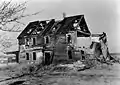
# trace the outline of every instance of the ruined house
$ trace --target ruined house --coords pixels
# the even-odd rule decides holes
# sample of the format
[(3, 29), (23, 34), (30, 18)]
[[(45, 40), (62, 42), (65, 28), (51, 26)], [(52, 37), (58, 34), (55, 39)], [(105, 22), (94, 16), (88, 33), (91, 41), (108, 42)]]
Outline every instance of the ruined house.
[[(84, 15), (75, 15), (77, 16), (72, 16), (66, 17), (62, 20), (58, 20), (52, 19), (50, 20), (30, 22), (27, 26), (18, 37), (19, 47), (19, 62), (35, 62), (42, 63), (42, 62), (47, 65), (51, 64), (53, 62), (61, 60), (71, 60), (73, 59), (78, 60), (76, 59), (84, 60), (88, 57), (90, 57), (86, 55), (94, 55), (97, 44), (94, 44), (94, 42), (96, 42), (100, 43), (99, 39), (101, 35), (97, 34), (91, 34), (90, 30), (89, 30), (85, 20)], [(100, 55), (98, 56), (102, 55), (97, 52)]]
[(43, 55), (42, 54), (42, 47), (44, 46), (42, 46), (44, 42), (44, 39), (40, 37), (39, 36), (40, 32), (42, 32), (45, 27), (50, 23), (50, 20), (47, 20), (43, 21), (38, 21), (30, 22), (26, 27), (17, 38), (18, 39), (19, 49), (19, 62), (41, 62), (41, 59)]

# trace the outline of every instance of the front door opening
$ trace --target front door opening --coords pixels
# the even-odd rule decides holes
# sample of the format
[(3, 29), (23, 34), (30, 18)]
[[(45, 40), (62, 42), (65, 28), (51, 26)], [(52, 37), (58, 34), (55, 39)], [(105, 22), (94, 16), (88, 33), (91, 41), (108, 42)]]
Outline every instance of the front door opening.
[(70, 43), (71, 41), (71, 35), (68, 35), (67, 39), (68, 41), (66, 42)]
[(85, 54), (83, 50), (81, 50), (82, 60), (85, 60)]
[(49, 52), (45, 52), (45, 56), (44, 54), (45, 58), (45, 65), (50, 65), (51, 61), (51, 53)]

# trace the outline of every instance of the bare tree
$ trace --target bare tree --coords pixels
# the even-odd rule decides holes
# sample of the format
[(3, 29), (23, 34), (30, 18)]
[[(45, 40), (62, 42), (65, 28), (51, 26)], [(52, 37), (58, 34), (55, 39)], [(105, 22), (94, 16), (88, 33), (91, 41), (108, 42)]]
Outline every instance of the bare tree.
[[(0, 5), (0, 30), (5, 31), (13, 32), (17, 32), (21, 31), (19, 25), (26, 25), (20, 21), (21, 19), (29, 16), (36, 15), (39, 13), (40, 12), (38, 12), (31, 14), (26, 14), (24, 13), (26, 9), (26, 5), (27, 1), (22, 3), (13, 3), (12, 0), (8, 1), (3, 1)], [(12, 25), (12, 27), (10, 28), (7, 26)]]
[[(16, 1), (16, 3), (11, 0), (10, 1), (6, 1), (4, 0), (4, 1), (0, 3), (0, 29), (1, 31), (5, 31), (5, 33), (12, 32), (19, 32), (23, 29), (20, 28), (25, 25), (22, 21), (21, 23), (21, 19), (25, 19), (23, 18), (28, 17), (39, 14), (41, 12), (37, 12), (29, 14), (25, 14), (26, 8), (26, 6), (28, 2), (26, 1), (27, 2), (17, 3)], [(0, 33), (0, 50), (1, 52), (5, 52), (6, 50), (7, 49), (14, 45), (16, 45), (16, 43), (15, 39), (9, 38), (9, 36), (7, 36), (3, 33)]]

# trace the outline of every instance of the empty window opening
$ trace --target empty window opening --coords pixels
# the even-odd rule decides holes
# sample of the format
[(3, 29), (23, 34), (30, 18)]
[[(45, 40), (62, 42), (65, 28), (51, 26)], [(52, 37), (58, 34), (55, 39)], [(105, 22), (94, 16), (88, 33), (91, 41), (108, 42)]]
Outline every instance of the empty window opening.
[(36, 52), (33, 52), (33, 60), (36, 60)]
[(71, 41), (71, 35), (68, 35), (67, 38), (69, 44)]
[(45, 44), (49, 43), (50, 41), (50, 40), (49, 36), (46, 36), (45, 39)]
[(29, 60), (29, 53), (26, 53), (26, 60)]
[(33, 45), (36, 45), (36, 38), (33, 38)]
[(30, 43), (28, 38), (24, 39), (26, 40), (25, 43), (27, 45), (31, 44)]

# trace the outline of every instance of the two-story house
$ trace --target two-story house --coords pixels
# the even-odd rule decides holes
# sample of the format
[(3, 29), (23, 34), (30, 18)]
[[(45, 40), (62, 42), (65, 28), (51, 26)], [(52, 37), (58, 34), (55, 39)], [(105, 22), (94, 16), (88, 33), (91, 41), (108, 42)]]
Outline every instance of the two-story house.
[(39, 36), (39, 35), (51, 22), (50, 20), (47, 20), (43, 21), (38, 21), (30, 22), (26, 27), (17, 38), (19, 43), (19, 62), (43, 62), (41, 61), (43, 57), (42, 48), (44, 43), (44, 39)]

